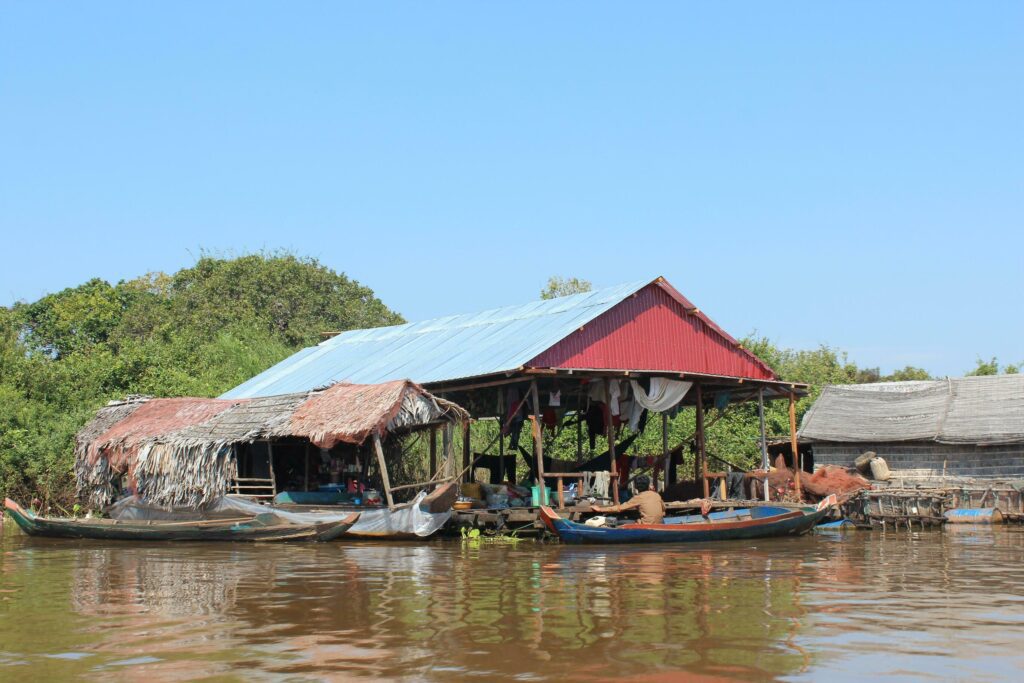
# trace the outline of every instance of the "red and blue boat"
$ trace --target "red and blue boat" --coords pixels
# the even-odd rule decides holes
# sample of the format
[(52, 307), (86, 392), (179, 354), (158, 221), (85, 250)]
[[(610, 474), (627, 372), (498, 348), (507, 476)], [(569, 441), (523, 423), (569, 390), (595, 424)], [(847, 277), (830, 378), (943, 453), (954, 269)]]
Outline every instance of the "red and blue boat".
[(613, 526), (592, 526), (565, 519), (549, 507), (540, 507), (540, 516), (547, 528), (564, 542), (578, 544), (671, 543), (691, 543), (756, 539), (800, 535), (808, 532), (828, 515), (830, 508), (836, 504), (836, 497), (832, 495), (813, 506), (788, 507), (774, 506), (760, 506), (734, 510), (724, 514), (717, 513), (704, 517), (697, 515), (667, 519), (661, 524), (626, 523)]

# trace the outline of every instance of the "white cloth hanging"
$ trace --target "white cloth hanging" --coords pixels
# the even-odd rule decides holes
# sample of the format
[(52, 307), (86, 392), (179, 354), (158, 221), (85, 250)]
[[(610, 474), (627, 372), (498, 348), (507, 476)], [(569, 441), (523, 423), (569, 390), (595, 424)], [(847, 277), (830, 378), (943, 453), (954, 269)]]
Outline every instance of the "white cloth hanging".
[(634, 398), (638, 405), (654, 412), (664, 412), (676, 406), (685, 396), (694, 383), (691, 382), (672, 380), (654, 376), (650, 381), (650, 393), (645, 393), (643, 388), (637, 381), (631, 381)]

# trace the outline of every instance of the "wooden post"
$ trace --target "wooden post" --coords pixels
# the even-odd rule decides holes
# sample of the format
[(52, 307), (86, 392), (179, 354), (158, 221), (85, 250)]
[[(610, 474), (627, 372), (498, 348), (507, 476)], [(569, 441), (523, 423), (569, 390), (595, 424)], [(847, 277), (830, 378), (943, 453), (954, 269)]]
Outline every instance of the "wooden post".
[(796, 397), (795, 392), (791, 391), (789, 397), (789, 415), (791, 448), (795, 475), (794, 476), (795, 487), (798, 501), (802, 501), (802, 491), (800, 478), (801, 474), (799, 460), (799, 452), (796, 427), (796, 414), (795, 410), (796, 402)]
[(581, 402), (577, 406), (576, 442), (577, 447), (576, 460), (577, 465), (582, 464), (583, 460), (582, 438), (582, 426), (584, 418)]
[(696, 385), (696, 426), (697, 448), (697, 458), (700, 464), (699, 476), (703, 484), (703, 494), (706, 499), (710, 494), (709, 483), (707, 477), (707, 462), (705, 444), (704, 421), (704, 414), (702, 392), (702, 387), (699, 381)]
[(669, 472), (671, 468), (671, 455), (668, 444), (668, 413), (662, 412), (662, 442), (664, 459), (663, 476), (664, 483), (662, 492), (668, 488), (670, 481)]
[(471, 443), (470, 420), (466, 420), (463, 424), (463, 449), (462, 466), (464, 473), (464, 482), (470, 482), (473, 480), (473, 472), (470, 466), (471, 462)]
[(380, 438), (378, 434), (374, 433), (373, 438), (378, 464), (380, 471), (385, 494), (389, 508), (394, 507), (392, 496), (388, 472)]
[(499, 389), (498, 400), (498, 442), (499, 458), (497, 482), (490, 482), (494, 484), (499, 484), (505, 481), (505, 470), (504, 437), (503, 433), (504, 429), (506, 410), (504, 405), (505, 393), (504, 389)]
[(766, 430), (764, 410), (763, 385), (758, 392), (758, 410), (760, 429), (760, 444), (762, 456), (762, 467), (765, 471), (764, 488), (764, 499), (766, 502), (770, 501), (770, 497), (768, 475), (770, 467), (766, 440)]
[(539, 486), (539, 500), (542, 505), (548, 505), (544, 474), (543, 451), (543, 440), (540, 404), (536, 379), (531, 380), (530, 389), (533, 407), (534, 416), (532, 428), (535, 450), (537, 473), (537, 482)]
[(437, 472), (437, 426), (430, 427), (429, 446), (429, 478), (433, 479)]
[(269, 476), (271, 481), (272, 495), (275, 498), (277, 494), (276, 482), (276, 478), (274, 470), (273, 455), (273, 447), (271, 442), (267, 441)]
[(310, 460), (310, 455), (309, 451), (311, 444), (307, 443), (306, 447), (304, 450), (304, 490), (309, 492), (309, 482)]
[(564, 490), (563, 477), (558, 475), (557, 480), (557, 496), (559, 507), (559, 509), (564, 509), (565, 505), (564, 498)]
[(605, 380), (604, 390), (605, 402), (607, 409), (606, 439), (607, 437), (610, 460), (610, 467), (612, 490), (612, 498), (615, 505), (619, 505), (619, 483), (617, 475), (617, 462), (615, 448), (615, 430), (612, 416), (610, 408), (610, 392), (608, 382), (616, 380)]

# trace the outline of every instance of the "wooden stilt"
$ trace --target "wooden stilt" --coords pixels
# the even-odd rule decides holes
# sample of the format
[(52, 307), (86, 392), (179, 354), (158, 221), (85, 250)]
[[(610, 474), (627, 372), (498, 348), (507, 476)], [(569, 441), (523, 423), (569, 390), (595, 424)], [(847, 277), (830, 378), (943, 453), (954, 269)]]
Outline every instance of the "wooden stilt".
[(373, 437), (374, 445), (383, 485), (386, 498), (389, 508), (394, 506), (390, 484), (389, 477), (381, 442), (379, 435), (375, 433)]
[(277, 494), (276, 478), (274, 470), (273, 451), (272, 443), (268, 441), (267, 444), (268, 455), (269, 477), (271, 482), (272, 494), (275, 498)]
[(608, 442), (608, 450), (610, 458), (610, 467), (612, 490), (612, 498), (615, 505), (619, 505), (619, 493), (620, 483), (618, 479), (617, 461), (615, 445), (616, 437), (614, 422), (611, 412), (610, 399), (610, 391), (608, 382), (618, 380), (605, 380), (604, 392), (607, 411), (606, 437)]
[(790, 434), (792, 458), (794, 469), (794, 480), (796, 491), (798, 501), (802, 501), (801, 474), (799, 451), (797, 438), (795, 405), (796, 407), (796, 397), (795, 392), (790, 392), (789, 412)]
[(766, 502), (770, 500), (770, 496), (768, 476), (770, 466), (769, 462), (766, 438), (766, 428), (764, 412), (764, 402), (763, 387), (759, 387), (758, 394), (758, 410), (760, 430), (760, 444), (762, 456), (762, 468), (765, 472), (764, 485), (764, 499)]
[(498, 403), (498, 440), (499, 452), (498, 471), (497, 482), (491, 482), (500, 484), (505, 481), (505, 464), (503, 427), (505, 418), (505, 409), (504, 404), (505, 392), (499, 388)]
[(430, 427), (429, 444), (429, 478), (433, 479), (437, 473), (437, 427)]
[(705, 430), (703, 401), (701, 384), (697, 382), (696, 387), (696, 427), (697, 449), (697, 458), (699, 461), (699, 477), (703, 484), (703, 494), (705, 498), (709, 497), (710, 493), (709, 483), (707, 477), (707, 463), (705, 441)]
[(537, 383), (535, 379), (531, 381), (530, 389), (534, 416), (532, 428), (536, 460), (537, 476), (537, 484), (539, 487), (539, 500), (542, 505), (548, 505), (544, 474), (543, 451), (543, 438), (540, 405)]
[(465, 483), (473, 481), (474, 475), (471, 466), (471, 421), (468, 420), (463, 423), (463, 447), (462, 468), (465, 473), (464, 478)]
[(663, 476), (664, 484), (661, 491), (666, 490), (670, 484), (671, 454), (668, 444), (668, 414), (663, 412), (661, 416), (662, 418), (662, 441), (664, 461), (663, 472)]

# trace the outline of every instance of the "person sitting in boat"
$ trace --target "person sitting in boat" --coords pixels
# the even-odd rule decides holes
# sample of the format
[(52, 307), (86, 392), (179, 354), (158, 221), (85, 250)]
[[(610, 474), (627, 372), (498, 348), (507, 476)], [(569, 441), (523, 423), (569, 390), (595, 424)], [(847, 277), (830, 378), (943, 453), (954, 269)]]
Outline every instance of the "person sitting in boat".
[(665, 504), (659, 493), (653, 489), (650, 478), (642, 474), (635, 479), (635, 485), (638, 493), (628, 501), (619, 505), (611, 506), (592, 506), (592, 510), (603, 513), (616, 513), (634, 509), (638, 509), (640, 514), (639, 524), (663, 524), (665, 513)]

